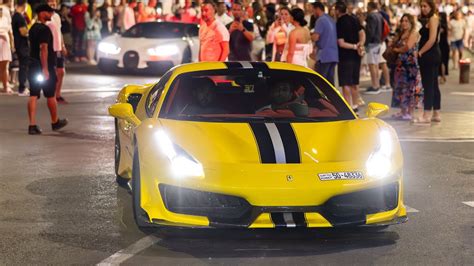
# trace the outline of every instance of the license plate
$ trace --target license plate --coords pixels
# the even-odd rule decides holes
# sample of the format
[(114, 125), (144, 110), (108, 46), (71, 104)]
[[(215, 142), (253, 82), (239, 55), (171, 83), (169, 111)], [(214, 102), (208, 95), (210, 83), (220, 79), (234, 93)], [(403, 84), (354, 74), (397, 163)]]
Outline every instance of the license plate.
[(340, 172), (326, 173), (322, 173), (318, 174), (319, 178), (321, 181), (338, 180), (352, 180), (363, 179), (363, 176), (361, 172), (354, 171), (356, 172)]

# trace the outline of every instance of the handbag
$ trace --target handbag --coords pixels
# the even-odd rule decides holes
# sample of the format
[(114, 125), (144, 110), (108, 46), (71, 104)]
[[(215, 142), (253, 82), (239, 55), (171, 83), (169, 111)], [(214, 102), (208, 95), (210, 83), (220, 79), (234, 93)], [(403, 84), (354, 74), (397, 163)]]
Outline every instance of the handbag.
[(389, 46), (382, 55), (383, 57), (387, 62), (387, 64), (395, 64), (398, 57), (398, 53), (393, 51), (393, 47), (391, 46)]

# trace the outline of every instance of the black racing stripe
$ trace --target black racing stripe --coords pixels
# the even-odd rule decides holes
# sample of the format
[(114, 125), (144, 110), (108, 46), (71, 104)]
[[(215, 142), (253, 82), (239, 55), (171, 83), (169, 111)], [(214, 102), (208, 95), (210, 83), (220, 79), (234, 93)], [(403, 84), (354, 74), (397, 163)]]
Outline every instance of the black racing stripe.
[(286, 228), (287, 226), (287, 225), (284, 219), (283, 214), (284, 213), (271, 213), (271, 219), (273, 223), (274, 223), (276, 228)]
[(264, 62), (251, 62), (251, 66), (252, 65), (254, 69), (261, 70), (269, 70), (268, 65)]
[(250, 126), (252, 130), (255, 137), (260, 155), (261, 163), (276, 163), (275, 151), (273, 145), (269, 132), (264, 123), (250, 123)]
[(275, 123), (276, 126), (280, 134), (284, 147), (286, 159), (286, 163), (301, 163), (300, 152), (297, 139), (294, 131), (290, 123)]
[(242, 68), (242, 64), (241, 64), (238, 62), (224, 62), (228, 68), (229, 69), (231, 69)]
[(307, 222), (306, 224), (304, 213), (302, 212), (293, 212), (292, 214), (294, 222), (295, 222), (297, 228), (298, 227), (307, 227)]

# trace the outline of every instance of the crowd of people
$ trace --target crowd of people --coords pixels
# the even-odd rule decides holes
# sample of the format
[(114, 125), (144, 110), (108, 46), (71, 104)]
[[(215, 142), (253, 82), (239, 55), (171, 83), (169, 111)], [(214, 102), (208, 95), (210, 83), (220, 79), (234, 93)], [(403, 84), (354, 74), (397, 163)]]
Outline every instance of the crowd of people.
[[(440, 121), (441, 97), (438, 84), (446, 82), (446, 76), (450, 69), (456, 69), (465, 47), (472, 49), (474, 41), (474, 17), (472, 7), (451, 5), (437, 5), (431, 0), (423, 0), (416, 4), (386, 6), (376, 2), (370, 2), (365, 6), (338, 1), (331, 5), (320, 2), (304, 3), (273, 2), (265, 3), (261, 0), (235, 0), (175, 1), (167, 15), (158, 0), (139, 1), (135, 0), (105, 1), (99, 7), (95, 0), (78, 0), (71, 6), (52, 0), (46, 0), (52, 16), (41, 23), (40, 13), (24, 0), (9, 1), (0, 0), (0, 76), (4, 93), (13, 93), (12, 87), (17, 87), (19, 95), (34, 96), (36, 89), (31, 71), (35, 67), (30, 60), (34, 56), (42, 60), (43, 42), (48, 42), (32, 35), (33, 24), (47, 24), (52, 36), (49, 56), (54, 56), (49, 65), (43, 68), (43, 76), (54, 79), (54, 85), (46, 81), (41, 85), (54, 87), (54, 94), (46, 96), (60, 103), (67, 103), (60, 93), (65, 71), (65, 61), (95, 63), (95, 53), (98, 42), (103, 38), (116, 32), (123, 32), (137, 23), (160, 20), (199, 23), (200, 61), (281, 61), (313, 68), (334, 86), (336, 73), (344, 97), (355, 111), (365, 103), (359, 94), (360, 77), (369, 74), (371, 83), (364, 93), (371, 94), (392, 91), (392, 107), (400, 107), (400, 112), (393, 115), (393, 119), (405, 120), (423, 124)], [(423, 116), (414, 117), (414, 109), (423, 103)], [(57, 117), (52, 115), (53, 122), (57, 121)], [(449, 58), (453, 60), (450, 68)]]

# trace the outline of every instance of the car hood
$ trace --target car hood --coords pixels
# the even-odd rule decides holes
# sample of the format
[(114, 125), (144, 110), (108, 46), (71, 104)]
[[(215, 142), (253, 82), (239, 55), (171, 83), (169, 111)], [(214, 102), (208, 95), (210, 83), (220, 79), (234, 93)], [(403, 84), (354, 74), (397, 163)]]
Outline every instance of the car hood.
[[(380, 127), (375, 119), (364, 119), (330, 122), (300, 123), (279, 123), (279, 125), (272, 123), (231, 123), (183, 121), (160, 119), (163, 128), (172, 141), (198, 160), (204, 165), (212, 165), (217, 163), (260, 164), (265, 161), (265, 154), (284, 153), (286, 161), (292, 158), (299, 157), (300, 163), (307, 164), (331, 162), (365, 161), (379, 144), (379, 135)], [(280, 133), (281, 142), (276, 141)]]

